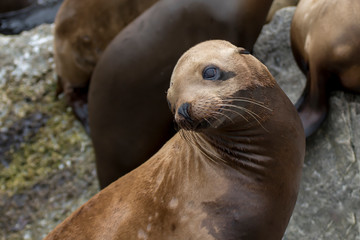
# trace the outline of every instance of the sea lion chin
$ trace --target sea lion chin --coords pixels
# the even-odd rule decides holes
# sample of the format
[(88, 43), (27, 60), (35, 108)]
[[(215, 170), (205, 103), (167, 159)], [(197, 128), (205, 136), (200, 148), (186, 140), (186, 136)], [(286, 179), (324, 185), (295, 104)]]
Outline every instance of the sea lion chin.
[[(296, 202), (305, 150), (305, 139), (301, 121), (294, 106), (277, 84), (265, 66), (245, 51), (225, 41), (214, 40), (201, 43), (188, 50), (179, 60), (173, 72), (167, 96), (168, 102), (176, 120), (182, 128), (153, 156), (145, 163), (108, 186), (92, 198), (52, 231), (45, 239), (149, 239), (172, 239), (281, 240)], [(194, 122), (200, 123), (205, 120), (209, 125), (200, 129)], [(189, 126), (181, 121), (190, 122)]]

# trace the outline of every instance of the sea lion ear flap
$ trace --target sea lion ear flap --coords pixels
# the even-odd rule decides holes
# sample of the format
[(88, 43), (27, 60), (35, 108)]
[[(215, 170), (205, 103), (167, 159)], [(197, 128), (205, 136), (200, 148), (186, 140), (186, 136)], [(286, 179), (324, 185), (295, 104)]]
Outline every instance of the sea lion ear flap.
[(240, 54), (249, 54), (251, 53), (247, 50), (243, 48), (240, 47), (238, 48), (237, 49)]

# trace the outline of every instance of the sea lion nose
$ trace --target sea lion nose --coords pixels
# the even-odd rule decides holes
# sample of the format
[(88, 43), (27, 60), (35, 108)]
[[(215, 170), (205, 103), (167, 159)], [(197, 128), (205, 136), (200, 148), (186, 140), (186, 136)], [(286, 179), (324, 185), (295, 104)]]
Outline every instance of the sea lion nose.
[(189, 111), (190, 105), (189, 103), (185, 103), (181, 105), (178, 109), (178, 114), (185, 118), (185, 120), (190, 121), (191, 121), (191, 116), (190, 118)]

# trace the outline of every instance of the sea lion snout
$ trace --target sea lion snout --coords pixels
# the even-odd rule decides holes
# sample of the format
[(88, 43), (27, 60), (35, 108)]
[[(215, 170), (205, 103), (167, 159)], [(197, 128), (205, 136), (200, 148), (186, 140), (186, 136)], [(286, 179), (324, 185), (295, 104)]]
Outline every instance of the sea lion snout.
[(187, 103), (182, 104), (178, 109), (177, 113), (181, 116), (187, 121), (192, 122), (192, 120), (189, 114), (190, 106), (190, 104), (186, 102)]
[(187, 102), (186, 102), (182, 104), (181, 104), (179, 108), (177, 110), (175, 114), (175, 120), (179, 127), (183, 128), (184, 129), (189, 129), (187, 130), (193, 129), (195, 124), (193, 119), (192, 118), (190, 113), (191, 109), (191, 104)]
[[(263, 77), (270, 75), (265, 66), (258, 64), (257, 60), (246, 52), (245, 49), (237, 47), (228, 42), (219, 40), (214, 40), (201, 43), (188, 50), (179, 60), (174, 69), (167, 94), (167, 98), (170, 109), (174, 115), (175, 121), (179, 127), (185, 130), (200, 131), (210, 128), (215, 129), (225, 127), (235, 122), (243, 123), (245, 121), (258, 120), (257, 113), (253, 114), (252, 110), (248, 110), (243, 104), (252, 100), (244, 100), (244, 97), (236, 98), (235, 95), (241, 90), (272, 86), (275, 80), (271, 77), (267, 78)], [(262, 78), (256, 77), (255, 71), (257, 75), (261, 72)]]
[(196, 112), (196, 110), (200, 110), (192, 106), (192, 104), (188, 102), (184, 102), (186, 103), (181, 104), (179, 108), (178, 107), (174, 117), (175, 119), (176, 124), (182, 129), (187, 130), (199, 131), (206, 128), (210, 126), (209, 123), (210, 119), (206, 120), (206, 118), (202, 118), (196, 115), (199, 115), (199, 112)]

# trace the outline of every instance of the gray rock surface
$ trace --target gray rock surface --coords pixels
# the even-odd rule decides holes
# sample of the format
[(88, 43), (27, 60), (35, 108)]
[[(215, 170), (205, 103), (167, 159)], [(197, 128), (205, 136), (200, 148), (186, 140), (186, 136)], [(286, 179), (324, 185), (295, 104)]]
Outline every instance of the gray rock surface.
[[(318, 132), (307, 140), (307, 147), (301, 187), (296, 207), (289, 225), (284, 239), (291, 240), (305, 239), (316, 240), (360, 240), (360, 96), (335, 91), (330, 98), (330, 113), (324, 124)], [(291, 20), (295, 7), (290, 7), (278, 11), (271, 23), (264, 27), (253, 52), (269, 69), (285, 92), (294, 103), (300, 95), (306, 81), (303, 75), (298, 69), (292, 57), (289, 39), (289, 32)]]
[[(80, 205), (97, 192), (97, 185), (92, 147), (89, 139), (62, 100), (55, 100), (55, 79), (53, 62), (51, 25), (43, 25), (33, 30), (14, 37), (0, 36), (0, 155), (1, 159), (0, 164), (0, 240), (11, 239), (42, 239), (47, 233)], [(341, 239), (360, 240), (360, 234), (360, 130), (360, 96), (335, 91), (331, 98), (331, 110), (325, 123), (318, 132), (307, 141), (307, 148), (301, 187), (297, 204), (284, 239), (289, 240), (336, 240)], [(262, 33), (254, 49), (254, 54), (264, 62), (293, 102), (299, 97), (306, 79), (298, 69), (292, 57), (289, 40), (289, 27), (294, 8), (286, 8), (278, 12), (269, 25), (264, 26)]]
[(96, 178), (94, 158), (90, 140), (63, 101), (55, 99), (56, 82), (54, 73), (53, 44), (52, 25), (43, 25), (29, 32), (25, 32), (17, 36), (0, 36), (0, 202), (0, 240), (41, 239), (60, 222), (80, 205), (97, 192), (98, 186)]
[(33, 4), (23, 9), (18, 10), (10, 12), (0, 13), (0, 33), (5, 34), (18, 34), (23, 31), (31, 29), (41, 24), (46, 23), (53, 23), (57, 12), (63, 0), (32, 0)]

